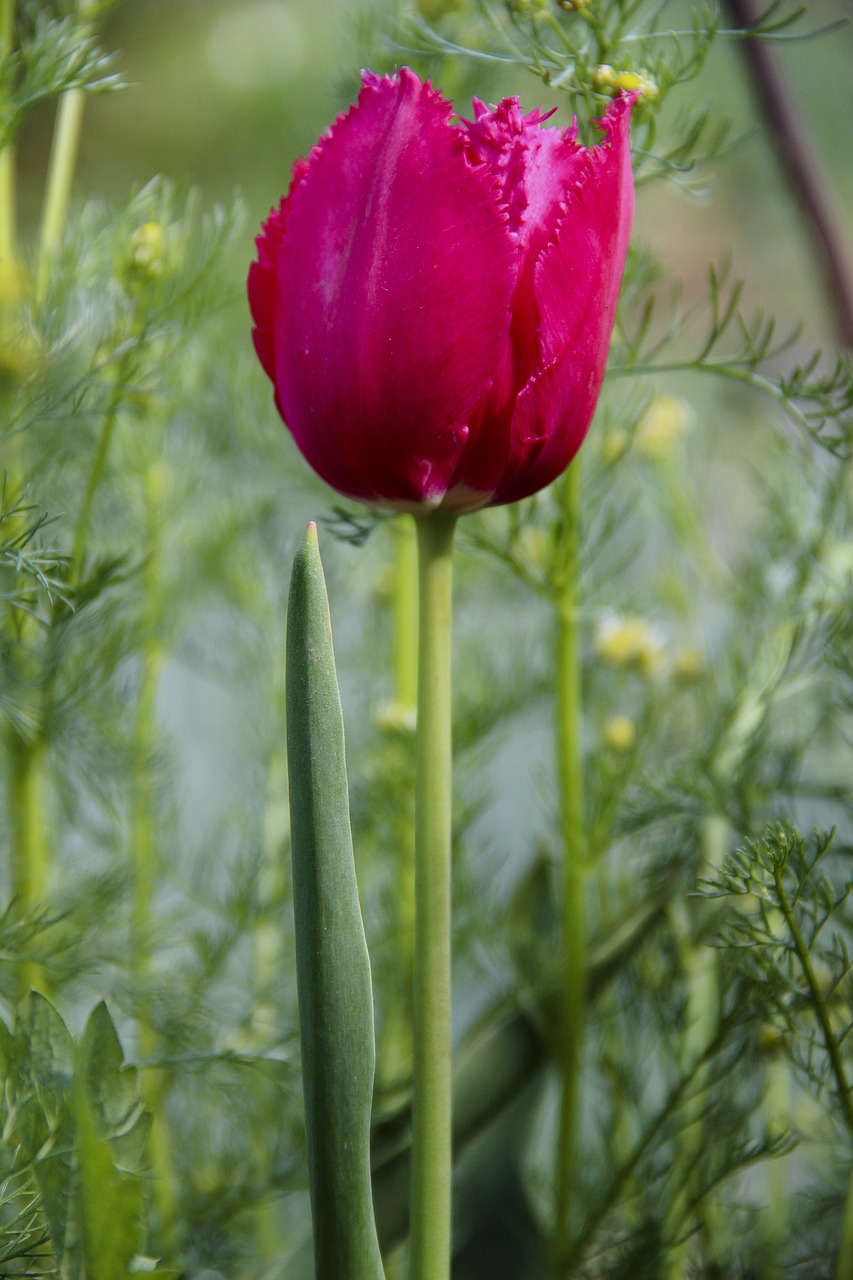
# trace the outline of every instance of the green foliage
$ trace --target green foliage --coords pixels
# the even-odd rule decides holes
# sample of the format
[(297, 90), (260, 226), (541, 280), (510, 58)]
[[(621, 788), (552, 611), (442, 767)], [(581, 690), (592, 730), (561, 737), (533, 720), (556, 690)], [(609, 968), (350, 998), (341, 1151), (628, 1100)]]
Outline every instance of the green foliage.
[(821, 1094), (828, 1089), (827, 1108), (853, 1133), (853, 1103), (849, 1086), (848, 1037), (853, 1021), (850, 987), (850, 915), (847, 902), (853, 889), (853, 879), (845, 869), (850, 850), (834, 847), (834, 833), (816, 834), (809, 840), (789, 824), (773, 826), (726, 859), (719, 875), (707, 881), (702, 889), (710, 896), (730, 899), (732, 906), (717, 941), (735, 956), (739, 974), (753, 989), (753, 997), (770, 1025), (778, 1029), (780, 1043), (806, 1082)]
[(12, 1033), (2, 1024), (0, 1043), (5, 1089), (2, 1107), (3, 1131), (2, 1156), (6, 1186), (3, 1241), (4, 1261), (16, 1266), (9, 1274), (121, 1279), (143, 1268), (165, 1280), (178, 1273), (149, 1267), (142, 1255), (147, 1174), (143, 1150), (147, 1119), (139, 1099), (135, 1072), (123, 1065), (123, 1053), (105, 1004), (93, 1010), (80, 1044), (76, 1044), (55, 1007), (34, 991), (19, 1008)]
[(0, 148), (12, 142), (21, 125), (33, 109), (44, 101), (73, 89), (95, 92), (113, 91), (122, 87), (120, 77), (112, 70), (113, 58), (100, 49), (91, 33), (90, 24), (73, 14), (56, 13), (38, 0), (24, 0), (18, 16), (20, 37), (16, 47), (0, 62)]

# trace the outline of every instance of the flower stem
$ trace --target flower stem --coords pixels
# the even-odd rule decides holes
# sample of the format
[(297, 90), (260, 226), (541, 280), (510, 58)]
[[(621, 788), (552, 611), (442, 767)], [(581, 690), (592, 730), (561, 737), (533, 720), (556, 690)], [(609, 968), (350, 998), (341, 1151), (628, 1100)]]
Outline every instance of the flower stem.
[(415, 846), (416, 874), (414, 1016), (413, 1148), (410, 1262), (410, 1280), (447, 1280), (450, 1273), (451, 1223), (451, 642), (453, 516), (438, 512), (418, 520), (419, 586), (419, 647)]
[(394, 648), (395, 702), (401, 711), (416, 708), (417, 688), (417, 617), (417, 545), (412, 519), (406, 515), (395, 521), (396, 553), (394, 595)]
[(570, 1207), (576, 1166), (581, 1054), (585, 1020), (587, 959), (587, 938), (585, 900), (587, 873), (581, 734), (582, 701), (580, 628), (579, 623), (581, 474), (577, 459), (567, 472), (562, 483), (562, 519), (558, 542), (555, 580), (557, 616), (556, 666), (557, 696), (556, 750), (563, 874), (561, 1020), (559, 1041), (561, 1093), (557, 1151), (555, 1220), (554, 1225), (555, 1275), (559, 1276), (570, 1245)]

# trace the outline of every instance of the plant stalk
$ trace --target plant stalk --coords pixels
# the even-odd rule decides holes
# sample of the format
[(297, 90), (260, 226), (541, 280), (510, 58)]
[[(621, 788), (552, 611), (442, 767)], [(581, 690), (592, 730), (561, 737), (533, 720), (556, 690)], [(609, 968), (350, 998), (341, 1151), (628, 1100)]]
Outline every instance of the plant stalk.
[[(686, 1093), (683, 1110), (684, 1120), (678, 1134), (671, 1182), (673, 1190), (668, 1210), (663, 1223), (663, 1240), (670, 1246), (665, 1265), (666, 1280), (682, 1280), (689, 1272), (691, 1243), (689, 1234), (685, 1238), (685, 1227), (696, 1198), (695, 1169), (706, 1138), (704, 1093), (708, 1086), (709, 1074), (707, 1061), (709, 1049), (718, 1034), (720, 990), (717, 955), (713, 948), (694, 937), (697, 924), (684, 910), (675, 914), (675, 924), (679, 937), (682, 964), (687, 984), (687, 1001), (684, 1030), (680, 1053), (682, 1072), (691, 1077), (691, 1087)], [(710, 814), (703, 819), (701, 827), (702, 874), (710, 874), (721, 866), (726, 848), (728, 825), (722, 816)], [(709, 1252), (714, 1253), (713, 1208), (703, 1201), (700, 1212)]]
[(401, 711), (413, 710), (417, 707), (418, 653), (417, 544), (412, 519), (408, 516), (403, 516), (395, 522), (396, 548), (394, 594), (394, 648), (395, 702)]
[(452, 545), (456, 518), (439, 511), (418, 520), (419, 618), (418, 725), (416, 770), (414, 1043), (412, 1193), (410, 1261), (410, 1280), (448, 1280), (450, 1272), (451, 1210), (451, 684)]
[(45, 201), (41, 226), (36, 295), (42, 296), (47, 285), (53, 256), (65, 230), (81, 134), (85, 95), (81, 89), (71, 89), (62, 95), (58, 107), (47, 178)]
[[(798, 960), (807, 984), (821, 1031), (848, 1131), (853, 1139), (853, 1097), (844, 1062), (839, 1039), (833, 1031), (825, 1001), (821, 992), (810, 953), (785, 890), (782, 868), (776, 868), (775, 882), (780, 907), (792, 939)], [(834, 1271), (834, 1280), (853, 1280), (853, 1177), (851, 1177), (845, 1205), (841, 1240)]]
[(126, 369), (123, 364), (116, 376), (116, 383), (106, 408), (96, 451), (74, 529), (71, 572), (74, 585), (79, 584), (84, 575), (84, 564), (94, 499), (103, 474), (114, 434), (118, 411), (123, 392), (123, 385)]
[[(147, 517), (147, 558), (143, 573), (144, 597), (140, 662), (140, 679), (134, 735), (134, 756), (131, 809), (131, 830), (134, 864), (134, 883), (132, 909), (132, 968), (138, 1004), (138, 1035), (142, 1058), (156, 1058), (160, 1046), (153, 1022), (148, 988), (153, 893), (157, 875), (157, 853), (155, 837), (155, 801), (152, 760), (156, 738), (156, 699), (164, 655), (157, 637), (160, 550), (159, 473), (156, 466), (150, 466), (145, 477)], [(152, 1115), (149, 1149), (153, 1175), (153, 1195), (163, 1239), (170, 1242), (174, 1216), (174, 1188), (170, 1145), (161, 1107), (168, 1088), (168, 1077), (161, 1070), (153, 1070), (143, 1080), (143, 1096)]]
[(581, 473), (577, 459), (562, 480), (562, 519), (557, 552), (556, 600), (557, 620), (556, 657), (557, 702), (556, 745), (562, 873), (562, 973), (559, 1042), (561, 1093), (557, 1147), (556, 1196), (554, 1223), (554, 1276), (562, 1275), (563, 1259), (568, 1255), (571, 1236), (570, 1214), (576, 1167), (582, 1045), (584, 1035), (588, 957), (587, 952), (586, 889), (588, 874), (585, 825), (581, 728), (582, 721), (581, 642), (579, 617)]
[[(14, 298), (16, 293), (16, 240), (15, 217), (16, 198), (15, 169), (15, 147), (9, 142), (4, 146), (0, 146), (0, 309), (9, 297)], [(15, 0), (0, 0), (0, 59), (6, 58), (12, 51), (14, 40)]]

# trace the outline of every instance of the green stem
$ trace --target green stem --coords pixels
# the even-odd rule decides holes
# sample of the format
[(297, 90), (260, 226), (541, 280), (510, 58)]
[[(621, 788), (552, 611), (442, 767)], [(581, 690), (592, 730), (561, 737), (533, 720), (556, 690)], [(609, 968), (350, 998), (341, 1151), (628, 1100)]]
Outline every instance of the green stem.
[[(781, 1156), (768, 1161), (766, 1173), (767, 1185), (767, 1206), (763, 1218), (763, 1229), (766, 1257), (762, 1270), (763, 1280), (781, 1280), (783, 1273), (783, 1257), (790, 1232), (789, 1173), (787, 1157)], [(790, 1070), (780, 1051), (773, 1051), (764, 1068), (764, 1093), (762, 1101), (762, 1112), (768, 1133), (774, 1137), (784, 1132), (790, 1125), (791, 1105)]]
[(64, 235), (81, 133), (85, 96), (82, 90), (72, 89), (63, 94), (59, 102), (48, 171), (45, 201), (41, 227), (37, 288), (38, 296), (42, 295), (47, 284), (53, 253)]
[(437, 512), (418, 520), (419, 586), (419, 655), (415, 846), (416, 886), (414, 1021), (413, 1146), (410, 1280), (449, 1280), (451, 1233), (451, 646), (453, 516)]
[(97, 489), (102, 478), (114, 433), (119, 405), (121, 400), (126, 369), (123, 362), (116, 375), (116, 383), (106, 409), (95, 454), (74, 530), (71, 571), (74, 583), (78, 584), (83, 577), (85, 555), (92, 510)]
[(562, 929), (563, 939), (559, 1058), (561, 1093), (557, 1149), (555, 1218), (554, 1223), (554, 1272), (559, 1277), (571, 1240), (570, 1211), (576, 1169), (581, 1057), (585, 1018), (588, 957), (585, 900), (588, 869), (587, 865), (581, 739), (582, 696), (580, 627), (579, 622), (581, 474), (576, 460), (562, 480), (562, 523), (558, 546), (558, 569), (555, 581), (557, 617), (556, 665), (557, 695), (556, 745), (563, 874)]
[(852, 1138), (853, 1134), (853, 1101), (838, 1038), (833, 1033), (826, 1004), (819, 986), (808, 948), (803, 937), (794, 911), (789, 902), (785, 889), (783, 868), (778, 866), (774, 875), (780, 909), (784, 917), (793, 942), (797, 957), (810, 992), (811, 1001), (819, 1023), (835, 1081), (845, 1121)]
[[(153, 892), (157, 875), (157, 854), (155, 836), (155, 803), (152, 761), (156, 739), (156, 698), (164, 655), (156, 634), (159, 614), (159, 556), (160, 550), (159, 469), (154, 463), (145, 477), (148, 526), (146, 531), (148, 552), (143, 579), (144, 614), (142, 624), (141, 670), (134, 735), (134, 770), (131, 807), (131, 830), (134, 859), (134, 887), (132, 909), (132, 969), (137, 994), (139, 1044), (143, 1058), (156, 1057), (160, 1047), (153, 1022), (148, 991)], [(174, 1220), (174, 1193), (171, 1154), (162, 1108), (169, 1081), (163, 1071), (152, 1071), (143, 1082), (143, 1095), (153, 1118), (148, 1148), (154, 1175), (153, 1192), (162, 1236), (169, 1244)]]
[(396, 546), (394, 597), (394, 652), (395, 702), (401, 710), (415, 709), (417, 696), (418, 613), (417, 592), (417, 546), (414, 527), (410, 517), (403, 516), (395, 522)]
[[(679, 936), (681, 959), (688, 987), (684, 1035), (680, 1051), (682, 1072), (694, 1081), (685, 1098), (682, 1125), (678, 1134), (671, 1181), (672, 1191), (669, 1207), (663, 1223), (663, 1241), (671, 1246), (666, 1260), (665, 1275), (669, 1280), (681, 1280), (689, 1271), (691, 1241), (689, 1234), (685, 1240), (685, 1226), (692, 1213), (697, 1191), (695, 1169), (706, 1138), (703, 1115), (705, 1107), (704, 1095), (709, 1079), (708, 1052), (717, 1035), (719, 1027), (719, 978), (716, 952), (702, 941), (694, 942), (696, 921), (690, 919), (686, 909), (675, 913), (675, 923)], [(726, 848), (728, 825), (721, 816), (712, 814), (704, 817), (701, 828), (702, 861), (699, 873), (709, 876), (721, 866)], [(706, 1241), (711, 1255), (718, 1242), (714, 1240), (713, 1213), (706, 1203), (702, 1208)], [(697, 1063), (706, 1064), (697, 1070)]]
[[(15, 198), (15, 150), (11, 143), (0, 147), (0, 304), (7, 293), (14, 293), (15, 284), (14, 275), (16, 267)], [(0, 59), (7, 57), (12, 51), (14, 35), (15, 0), (0, 0)]]

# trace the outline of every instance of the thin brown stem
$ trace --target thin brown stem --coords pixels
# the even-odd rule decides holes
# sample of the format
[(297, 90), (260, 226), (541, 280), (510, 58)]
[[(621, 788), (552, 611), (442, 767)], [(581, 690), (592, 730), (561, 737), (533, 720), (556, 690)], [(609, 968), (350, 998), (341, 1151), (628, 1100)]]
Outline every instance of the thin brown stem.
[[(775, 54), (761, 38), (744, 37), (742, 50), (758, 108), (770, 133), (784, 176), (803, 212), (824, 276), (827, 296), (832, 305), (837, 341), (844, 346), (853, 349), (853, 266), (832, 197), (829, 179), (797, 111), (789, 79), (783, 74)], [(725, 0), (735, 25), (744, 30), (754, 26), (760, 15), (753, 0)]]

